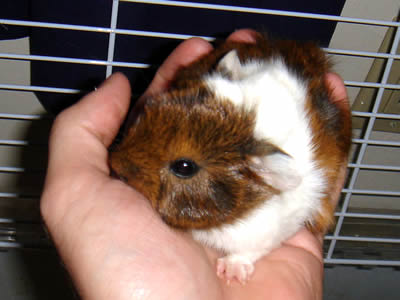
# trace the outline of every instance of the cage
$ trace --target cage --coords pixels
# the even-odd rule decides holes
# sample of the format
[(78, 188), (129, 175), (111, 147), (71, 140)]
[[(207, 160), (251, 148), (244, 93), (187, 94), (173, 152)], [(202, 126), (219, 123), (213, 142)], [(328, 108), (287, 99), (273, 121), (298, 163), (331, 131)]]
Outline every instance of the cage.
[[(400, 275), (397, 270), (400, 265), (400, 88), (400, 29), (398, 1), (310, 1), (300, 4), (284, 1), (277, 3), (273, 1), (151, 1), (117, 0), (88, 1), (84, 4), (78, 1), (35, 1), (7, 1), (8, 6), (0, 15), (0, 194), (0, 277), (1, 299), (36, 299), (43, 298), (74, 299), (73, 289), (68, 282), (55, 252), (42, 227), (39, 209), (39, 200), (46, 169), (48, 135), (55, 114), (77, 100), (85, 93), (93, 89), (114, 71), (123, 71), (130, 79), (137, 97), (144, 90), (158, 66), (170, 51), (184, 39), (196, 36), (212, 41), (240, 27), (250, 27), (288, 38), (318, 40), (335, 63), (335, 71), (344, 78), (352, 108), (353, 124), (353, 142), (346, 183), (335, 214), (336, 226), (324, 238), (324, 260), (326, 268), (325, 299), (371, 299), (385, 295), (383, 299), (397, 299), (395, 292)], [(373, 280), (374, 284), (366, 288), (365, 283)]]

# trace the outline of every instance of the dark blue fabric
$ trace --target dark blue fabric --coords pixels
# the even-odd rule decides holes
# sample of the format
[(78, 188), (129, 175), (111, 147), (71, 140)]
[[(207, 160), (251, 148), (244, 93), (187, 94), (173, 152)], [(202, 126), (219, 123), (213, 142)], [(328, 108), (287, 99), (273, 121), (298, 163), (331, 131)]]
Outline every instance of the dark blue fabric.
[[(253, 28), (260, 31), (265, 31), (277, 37), (304, 40), (315, 40), (323, 46), (328, 46), (337, 22), (298, 18), (294, 18), (210, 10), (140, 4), (136, 3), (119, 2), (118, 28), (151, 31), (209, 36), (224, 37), (234, 30), (242, 28)], [(83, 1), (73, 0), (64, 1), (44, 0), (6, 0), (6, 10), (0, 10), (0, 17), (69, 24), (110, 27), (112, 0), (87, 0)], [(24, 27), (12, 26), (12, 30), (0, 28), (0, 38), (14, 38), (30, 35), (31, 54), (106, 60), (107, 56), (109, 34), (90, 32), (41, 28), (28, 29)], [(74, 88), (91, 90), (105, 78), (106, 67), (100, 66), (32, 61), (31, 66), (31, 79), (32, 85)], [(121, 61), (160, 64), (165, 58), (181, 41), (170, 39), (161, 39), (117, 34), (114, 61)], [(299, 1), (295, 0), (221, 1), (195, 1), (207, 3), (318, 13), (333, 15), (340, 15), (345, 0), (317, 0)], [(78, 100), (82, 95), (70, 95), (51, 93), (37, 93), (38, 98), (50, 112), (56, 113)], [(113, 71), (122, 71), (127, 75), (133, 85), (134, 92), (138, 94), (143, 91), (151, 79), (156, 68), (143, 70), (115, 67)]]
[[(2, 0), (0, 7), (0, 18), (10, 19), (17, 20), (29, 20), (30, 10), (30, 0)], [(26, 27), (5, 25), (0, 23), (0, 40), (9, 39), (14, 39), (28, 36), (30, 29)]]

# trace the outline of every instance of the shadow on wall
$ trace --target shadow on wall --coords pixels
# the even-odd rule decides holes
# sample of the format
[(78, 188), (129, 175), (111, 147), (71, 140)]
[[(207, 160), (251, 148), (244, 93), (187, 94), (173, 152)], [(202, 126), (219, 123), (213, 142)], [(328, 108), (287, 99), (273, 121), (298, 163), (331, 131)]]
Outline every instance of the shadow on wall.
[(11, 250), (0, 253), (0, 279), (1, 300), (38, 300), (47, 299), (70, 300), (80, 299), (75, 292), (72, 284), (56, 253), (53, 249), (46, 250)]
[(20, 196), (16, 198), (2, 199), (1, 216), (23, 221), (30, 220), (40, 220), (39, 204), (39, 200), (42, 190), (47, 166), (48, 144), (48, 139), (52, 121), (49, 117), (42, 120), (24, 121), (19, 122), (29, 122), (29, 124), (20, 124), (18, 131), (22, 132), (15, 138), (18, 140), (28, 141), (28, 146), (10, 146), (6, 153), (12, 152), (15, 157), (10, 161), (5, 163), (9, 166), (25, 169), (23, 172), (10, 173), (2, 174), (6, 183), (7, 181), (7, 186), (3, 186), (3, 192), (15, 193)]
[(35, 300), (48, 299), (71, 300), (78, 299), (68, 275), (63, 266), (54, 248), (50, 246), (42, 229), (39, 206), (39, 199), (42, 191), (47, 163), (47, 144), (52, 121), (51, 117), (43, 120), (32, 121), (19, 138), (30, 142), (28, 146), (22, 146), (11, 150), (17, 152), (18, 155), (15, 162), (16, 166), (26, 169), (24, 173), (11, 174), (9, 192), (16, 192), (23, 196), (19, 198), (9, 198), (1, 199), (0, 217), (13, 218), (18, 222), (4, 225), (16, 231), (15, 239), (27, 245), (33, 249), (18, 249), (0, 250), (0, 288), (2, 300)]

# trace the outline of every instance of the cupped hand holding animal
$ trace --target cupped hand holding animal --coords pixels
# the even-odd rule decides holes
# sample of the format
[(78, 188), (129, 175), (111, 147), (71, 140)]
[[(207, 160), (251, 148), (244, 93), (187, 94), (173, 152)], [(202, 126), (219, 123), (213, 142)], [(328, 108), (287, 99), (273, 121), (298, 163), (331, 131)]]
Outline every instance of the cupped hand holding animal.
[[(304, 229), (256, 263), (256, 270), (250, 281), (244, 286), (234, 282), (229, 286), (217, 277), (215, 270), (215, 260), (220, 254), (215, 250), (202, 247), (187, 234), (173, 230), (163, 223), (146, 199), (129, 186), (109, 176), (110, 171), (107, 163), (108, 149), (128, 111), (130, 96), (130, 88), (127, 79), (122, 74), (114, 74), (95, 91), (85, 97), (77, 104), (61, 113), (56, 119), (51, 134), (49, 164), (41, 205), (42, 214), (51, 236), (80, 294), (83, 299), (263, 299), (321, 299), (323, 270), (322, 255), (322, 236), (317, 236)], [(212, 46), (206, 41), (194, 38), (183, 42), (168, 58), (160, 68), (146, 93), (153, 94), (165, 90), (179, 67), (190, 63), (202, 55), (212, 50)], [(341, 105), (346, 105), (346, 92), (342, 81), (336, 74), (328, 74), (326, 79), (333, 91), (333, 98)], [(253, 32), (248, 30), (240, 30), (231, 35), (231, 40), (252, 42)], [(337, 184), (337, 200), (344, 179), (345, 167), (343, 162), (342, 173)]]

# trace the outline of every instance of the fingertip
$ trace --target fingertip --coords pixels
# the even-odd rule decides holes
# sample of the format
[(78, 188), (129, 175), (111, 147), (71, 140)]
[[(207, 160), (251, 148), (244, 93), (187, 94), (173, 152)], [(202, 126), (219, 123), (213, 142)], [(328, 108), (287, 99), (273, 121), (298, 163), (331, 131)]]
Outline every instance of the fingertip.
[(207, 41), (201, 38), (195, 37), (188, 39), (178, 46), (176, 50), (179, 52), (182, 51), (185, 53), (190, 52), (192, 57), (188, 59), (190, 63), (191, 62), (197, 58), (213, 50), (213, 46)]
[(226, 39), (237, 42), (253, 43), (256, 41), (258, 33), (254, 30), (245, 28), (246, 29), (241, 29), (234, 32)]
[(96, 91), (103, 90), (111, 90), (115, 92), (123, 94), (121, 96), (125, 98), (130, 97), (131, 91), (130, 83), (128, 79), (124, 74), (120, 72), (116, 72), (116, 73), (111, 74), (106, 80), (102, 82)]
[[(114, 138), (128, 111), (131, 95), (130, 83), (126, 76), (121, 73), (115, 73), (108, 78), (94, 91), (86, 95), (77, 103), (68, 108), (59, 114), (56, 119), (53, 126), (52, 135), (53, 138), (61, 135), (62, 132), (77, 130), (79, 128), (84, 128), (99, 138), (106, 147), (110, 144)], [(57, 137), (55, 140), (59, 140)]]

